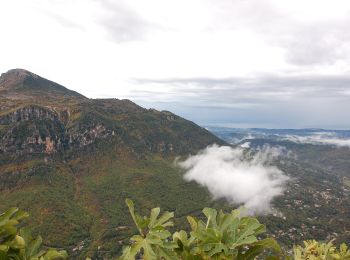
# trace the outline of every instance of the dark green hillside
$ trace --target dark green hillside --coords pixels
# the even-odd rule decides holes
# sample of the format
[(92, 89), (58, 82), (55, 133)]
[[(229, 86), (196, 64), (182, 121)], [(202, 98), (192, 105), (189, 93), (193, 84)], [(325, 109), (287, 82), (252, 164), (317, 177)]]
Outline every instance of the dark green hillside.
[(12, 206), (17, 206), (28, 211), (31, 215), (30, 221), (35, 231), (43, 235), (47, 245), (66, 248), (75, 256), (82, 256), (88, 252), (100, 256), (118, 253), (125, 239), (133, 232), (124, 203), (126, 196), (133, 199), (145, 210), (159, 204), (165, 209), (175, 210), (177, 216), (182, 216), (201, 209), (212, 202), (206, 191), (195, 184), (184, 182), (180, 173), (173, 163), (175, 157), (196, 152), (212, 143), (225, 144), (220, 139), (193, 123), (166, 111), (147, 110), (128, 100), (107, 99), (95, 100), (86, 98), (55, 83), (23, 70), (14, 70), (1, 75), (0, 82), (0, 199), (0, 212)]

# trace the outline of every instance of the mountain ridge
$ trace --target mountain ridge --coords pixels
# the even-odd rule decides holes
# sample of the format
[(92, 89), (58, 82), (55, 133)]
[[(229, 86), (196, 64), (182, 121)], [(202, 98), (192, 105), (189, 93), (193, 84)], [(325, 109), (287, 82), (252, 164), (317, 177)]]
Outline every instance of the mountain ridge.
[(204, 207), (213, 203), (206, 189), (192, 182), (188, 183), (183, 180), (181, 170), (174, 165), (175, 158), (195, 153), (209, 145), (226, 143), (196, 124), (167, 111), (160, 111), (142, 108), (130, 100), (108, 99), (91, 99), (78, 95), (58, 84), (28, 72), (16, 71), (10, 75), (2, 76), (0, 92), (0, 201), (0, 211), (14, 206), (27, 210), (32, 216), (29, 221), (34, 228), (34, 232), (42, 234), (48, 246), (66, 248), (74, 259), (84, 259), (87, 254), (95, 259), (102, 259), (106, 256), (118, 255), (125, 241), (133, 232), (124, 202), (125, 198), (131, 198), (145, 210), (155, 205), (159, 205), (164, 209), (175, 210), (178, 216), (183, 216), (190, 212), (199, 211)]
[[(129, 100), (107, 99), (89, 99), (60, 85), (25, 70), (12, 70), (2, 77), (1, 85), (4, 90), (16, 88), (16, 96), (19, 92), (22, 96), (17, 100), (12, 99), (8, 100), (8, 96), (3, 97), (0, 118), (1, 123), (13, 123), (30, 122), (35, 119), (39, 125), (45, 121), (46, 127), (41, 127), (41, 131), (35, 128), (31, 136), (22, 136), (23, 143), (35, 150), (34, 143), (39, 145), (46, 139), (45, 147), (46, 151), (54, 152), (63, 147), (68, 147), (72, 144), (89, 144), (97, 138), (108, 138), (116, 135), (124, 139), (130, 139), (136, 146), (136, 141), (149, 147), (143, 147), (154, 152), (155, 147), (150, 147), (152, 140), (144, 140), (153, 135), (154, 139), (163, 135), (165, 139), (172, 139), (172, 143), (167, 143), (163, 140), (157, 141), (158, 151), (163, 150), (170, 152), (177, 148), (175, 139), (180, 135), (196, 149), (204, 148), (206, 144), (195, 145), (190, 138), (197, 139), (190, 132), (195, 131), (198, 136), (203, 135), (217, 143), (225, 143), (208, 132), (193, 123), (167, 111), (148, 110), (141, 107)], [(185, 125), (192, 130), (187, 134), (182, 131), (180, 125)], [(138, 132), (133, 136), (129, 136), (133, 132)], [(185, 151), (185, 144), (180, 148)], [(43, 95), (37, 98), (38, 93)], [(31, 98), (23, 98), (24, 95)], [(150, 129), (149, 133), (143, 133)], [(53, 148), (51, 142), (55, 143)], [(191, 138), (185, 136), (189, 134)]]

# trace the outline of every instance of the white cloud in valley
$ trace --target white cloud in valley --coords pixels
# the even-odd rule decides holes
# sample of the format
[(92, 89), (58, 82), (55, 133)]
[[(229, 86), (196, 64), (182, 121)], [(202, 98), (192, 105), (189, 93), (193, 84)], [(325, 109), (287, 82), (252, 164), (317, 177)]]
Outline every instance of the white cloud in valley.
[(329, 133), (318, 133), (320, 134), (315, 134), (307, 136), (287, 135), (280, 138), (286, 140), (291, 141), (297, 143), (307, 144), (326, 145), (330, 145), (340, 147), (349, 147), (350, 149), (350, 139), (344, 138), (339, 138), (337, 135)]
[(208, 147), (196, 155), (190, 156), (185, 160), (177, 163), (181, 168), (185, 170), (184, 179), (187, 181), (194, 181), (207, 188), (212, 195), (214, 199), (218, 199), (223, 198), (234, 204), (242, 204), (250, 213), (257, 214), (262, 214), (272, 212), (271, 201), (277, 196), (283, 194), (284, 186), (289, 178), (277, 167), (272, 165), (273, 160), (285, 153), (284, 149), (277, 147), (265, 147), (253, 154), (249, 153), (246, 149), (214, 145)]

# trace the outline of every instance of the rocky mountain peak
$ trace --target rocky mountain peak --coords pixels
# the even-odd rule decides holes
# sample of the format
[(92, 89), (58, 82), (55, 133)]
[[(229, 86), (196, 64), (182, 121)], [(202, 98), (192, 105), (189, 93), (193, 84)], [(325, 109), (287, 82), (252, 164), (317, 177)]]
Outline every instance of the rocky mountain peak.
[(0, 88), (8, 88), (12, 86), (18, 85), (18, 84), (23, 82), (26, 78), (30, 77), (35, 78), (39, 78), (39, 76), (29, 71), (22, 69), (12, 69), (4, 73), (2, 73), (0, 77)]
[(59, 97), (84, 98), (84, 96), (74, 91), (68, 89), (63, 86), (24, 69), (13, 69), (1, 74), (0, 79), (0, 96), (12, 99), (21, 99), (21, 100), (35, 97), (36, 98), (42, 97), (48, 99), (52, 98), (56, 99)]

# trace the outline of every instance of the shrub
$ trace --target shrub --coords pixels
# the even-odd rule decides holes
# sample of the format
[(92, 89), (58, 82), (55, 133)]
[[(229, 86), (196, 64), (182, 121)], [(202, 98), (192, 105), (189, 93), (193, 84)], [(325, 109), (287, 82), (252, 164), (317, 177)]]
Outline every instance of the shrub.
[(35, 238), (32, 236), (30, 230), (26, 227), (18, 229), (17, 225), (18, 226), (22, 220), (28, 217), (27, 213), (16, 208), (12, 208), (0, 215), (0, 260), (63, 260), (68, 257), (66, 251), (58, 251), (54, 249), (50, 249), (46, 250), (42, 249), (42, 238), (39, 236)]
[(332, 241), (328, 243), (318, 242), (314, 240), (305, 241), (303, 246), (294, 246), (292, 255), (286, 255), (281, 249), (278, 243), (272, 238), (263, 238), (259, 237), (266, 231), (264, 226), (254, 217), (242, 216), (240, 210), (234, 210), (229, 214), (210, 208), (206, 208), (202, 211), (205, 217), (205, 221), (200, 220), (189, 216), (187, 218), (191, 231), (188, 233), (183, 230), (171, 234), (167, 229), (173, 225), (172, 218), (174, 217), (174, 213), (166, 212), (160, 216), (160, 208), (156, 208), (152, 209), (149, 217), (146, 216), (142, 217), (135, 212), (133, 202), (127, 199), (126, 202), (133, 220), (139, 232), (140, 233), (130, 238), (130, 245), (124, 248), (121, 260), (142, 259), (148, 260), (159, 259), (173, 259), (196, 260), (223, 259), (246, 260), (260, 259), (317, 260), (350, 260), (350, 251), (344, 242), (338, 249), (333, 245)]
[(218, 212), (214, 209), (206, 208), (202, 211), (206, 218), (206, 222), (192, 217), (187, 217), (191, 230), (189, 234), (183, 230), (172, 234), (166, 229), (173, 225), (172, 219), (175, 214), (167, 212), (160, 216), (160, 209), (156, 208), (152, 209), (149, 217), (142, 217), (135, 213), (133, 201), (126, 200), (130, 213), (139, 233), (131, 238), (131, 245), (124, 248), (121, 259), (134, 259), (138, 257), (149, 260), (152, 259), (238, 259), (242, 260), (253, 259), (258, 256), (269, 253), (269, 259), (278, 259), (282, 254), (282, 250), (276, 241), (271, 238), (259, 239), (259, 236), (265, 232), (265, 227), (255, 218), (247, 216), (241, 216), (240, 212), (235, 210), (227, 214), (222, 211)]
[(294, 250), (294, 260), (312, 260), (316, 259), (329, 260), (343, 260), (350, 259), (350, 252), (346, 244), (341, 244), (339, 250), (333, 245), (332, 241), (327, 243), (318, 242), (314, 240), (310, 240), (308, 241), (304, 241), (304, 246), (295, 246), (293, 252)]

